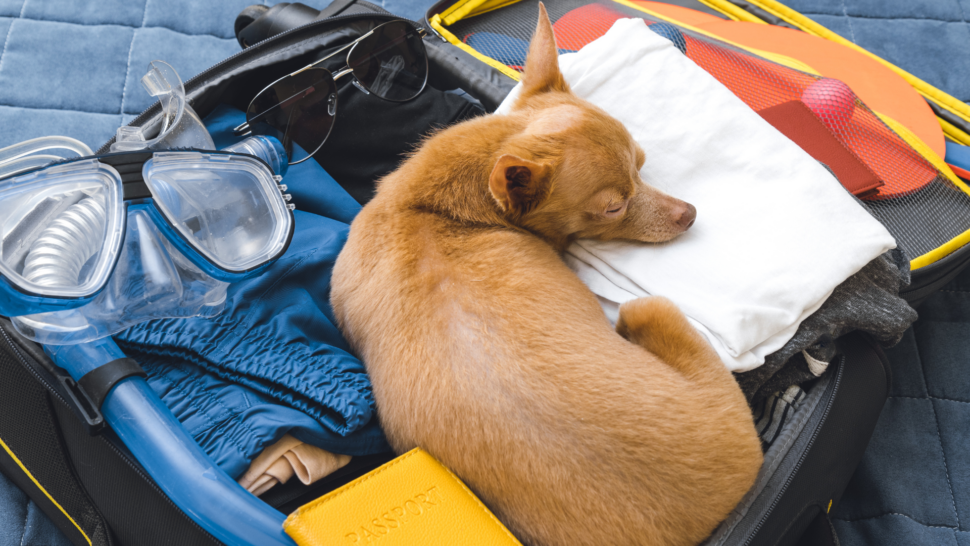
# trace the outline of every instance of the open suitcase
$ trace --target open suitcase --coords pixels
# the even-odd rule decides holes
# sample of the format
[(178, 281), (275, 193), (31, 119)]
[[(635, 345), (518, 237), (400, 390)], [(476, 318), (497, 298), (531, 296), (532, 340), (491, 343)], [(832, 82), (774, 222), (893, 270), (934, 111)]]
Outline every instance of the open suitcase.
[[(76, 384), (34, 344), (18, 336), (8, 322), (0, 320), (0, 392), (0, 468), (39, 505), (75, 544), (216, 544), (221, 543), (170, 500), (109, 429), (94, 436), (98, 416)], [(806, 387), (807, 396), (766, 451), (765, 463), (753, 489), (706, 543), (711, 545), (754, 544), (837, 544), (837, 538), (826, 516), (837, 502), (866, 446), (887, 395), (890, 379), (888, 364), (879, 346), (865, 335), (853, 334), (838, 339), (838, 355), (826, 374)], [(364, 1), (337, 1), (321, 14), (295, 5), (277, 7), (275, 12), (258, 9), (244, 11), (237, 22), (237, 36), (247, 49), (186, 82), (186, 93), (196, 111), (204, 117), (221, 102), (243, 108), (262, 84), (308, 63), (322, 52), (354, 39), (380, 23), (397, 18)], [(491, 112), (515, 84), (506, 69), (481, 60), (481, 55), (429, 35), (426, 41), (431, 65), (430, 85), (439, 89), (462, 88)], [(294, 484), (278, 487), (261, 499), (285, 514), (391, 459), (389, 454), (355, 459), (352, 465), (309, 487)], [(922, 298), (965, 265), (964, 252), (955, 252), (939, 263), (947, 263), (936, 275), (914, 276)], [(336, 163), (347, 150), (332, 149), (316, 159), (342, 183)], [(148, 128), (160, 122), (157, 104), (131, 123)], [(428, 23), (434, 28), (434, 16), (454, 3), (448, 1), (431, 9)], [(425, 127), (400, 140), (401, 150), (419, 138)], [(961, 210), (970, 218), (970, 201)], [(344, 186), (354, 195), (353, 183)]]

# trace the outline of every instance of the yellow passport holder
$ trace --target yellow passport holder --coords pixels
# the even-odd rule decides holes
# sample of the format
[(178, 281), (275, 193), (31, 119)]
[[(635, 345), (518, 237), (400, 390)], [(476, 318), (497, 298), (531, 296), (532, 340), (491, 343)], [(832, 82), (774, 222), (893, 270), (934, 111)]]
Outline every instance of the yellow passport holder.
[(284, 524), (284, 530), (301, 546), (350, 545), (411, 546), (494, 546), (521, 545), (513, 536), (458, 478), (426, 452), (417, 448), (395, 459), (350, 483), (302, 507), (289, 516)]

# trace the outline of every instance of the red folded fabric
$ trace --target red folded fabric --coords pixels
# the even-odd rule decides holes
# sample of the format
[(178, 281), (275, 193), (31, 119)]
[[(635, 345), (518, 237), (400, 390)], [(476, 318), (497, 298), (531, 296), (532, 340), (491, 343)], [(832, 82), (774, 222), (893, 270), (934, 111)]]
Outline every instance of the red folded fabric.
[(817, 116), (802, 101), (794, 100), (758, 111), (759, 115), (814, 158), (829, 167), (844, 187), (854, 195), (861, 196), (885, 185), (871, 169), (837, 139)]

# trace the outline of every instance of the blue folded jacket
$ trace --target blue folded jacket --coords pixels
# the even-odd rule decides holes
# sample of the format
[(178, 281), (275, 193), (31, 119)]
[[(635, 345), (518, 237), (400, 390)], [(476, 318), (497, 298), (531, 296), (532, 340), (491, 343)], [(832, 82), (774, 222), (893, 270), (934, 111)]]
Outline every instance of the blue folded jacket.
[[(336, 326), (329, 303), (331, 267), (348, 236), (349, 224), (361, 207), (316, 162), (311, 160), (291, 167), (283, 180), (296, 205), (294, 237), (286, 253), (261, 276), (229, 286), (225, 310), (215, 318), (163, 319), (143, 323), (114, 336), (121, 348), (144, 366), (151, 386), (216, 463), (237, 479), (261, 451), (288, 433), (307, 443), (337, 453), (365, 455), (390, 449), (375, 419), (371, 386), (362, 363), (355, 357)], [(244, 113), (222, 106), (205, 120), (219, 149), (235, 141), (231, 128), (244, 121)]]

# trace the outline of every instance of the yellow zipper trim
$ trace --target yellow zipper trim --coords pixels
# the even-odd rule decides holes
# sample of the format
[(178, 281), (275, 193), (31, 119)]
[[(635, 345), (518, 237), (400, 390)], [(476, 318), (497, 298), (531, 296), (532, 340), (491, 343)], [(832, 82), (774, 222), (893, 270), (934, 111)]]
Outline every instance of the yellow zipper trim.
[(944, 119), (937, 117), (938, 121), (943, 129), (944, 134), (956, 142), (970, 147), (970, 138), (967, 134)]
[[(933, 150), (907, 128), (888, 116), (874, 112), (882, 120), (905, 141), (932, 164), (936, 168), (948, 178), (957, 188), (970, 196), (970, 189)], [(942, 245), (926, 253), (911, 260), (910, 265), (911, 270), (916, 270), (934, 263), (962, 247), (970, 242), (970, 228)]]
[(968, 230), (955, 237), (946, 243), (923, 255), (911, 260), (910, 265), (912, 271), (932, 264), (940, 260), (970, 243), (970, 228)]
[[(808, 33), (836, 42), (865, 54), (883, 64), (901, 76), (922, 95), (965, 121), (970, 122), (970, 107), (948, 94), (938, 89), (891, 63), (840, 36), (832, 31), (799, 13), (773, 0), (747, 0), (752, 4)], [(970, 141), (970, 135), (951, 125), (950, 127), (961, 136), (959, 140), (965, 140)]]
[(462, 19), (479, 15), (519, 2), (521, 0), (460, 0), (439, 14), (443, 25), (449, 26)]
[(436, 31), (449, 42), (472, 55), (479, 60), (491, 66), (516, 81), (521, 80), (521, 74), (496, 60), (484, 55), (461, 41), (454, 35), (444, 28), (442, 21), (439, 15), (435, 14), (429, 22)]
[(488, 0), (459, 0), (446, 9), (440, 14), (436, 14), (444, 24), (449, 26), (455, 22), (462, 19), (476, 7)]
[(737, 21), (742, 21), (768, 25), (768, 23), (743, 9), (725, 0), (698, 0), (702, 3), (722, 13), (731, 19)]
[(480, 15), (517, 3), (522, 0), (487, 0), (473, 10), (465, 17), (472, 17)]
[(22, 470), (40, 490), (74, 525), (86, 540), (89, 545), (92, 545), (92, 541), (76, 521), (71, 516), (48, 492), (38, 481), (13, 452), (4, 441), (0, 437), (0, 444), (7, 453)]
[[(935, 152), (920, 139), (897, 121), (876, 112), (879, 117), (894, 131), (919, 153), (923, 155), (930, 163), (947, 177), (954, 185), (965, 193), (970, 195), (970, 189)], [(947, 256), (970, 242), (970, 228), (954, 238), (929, 252), (911, 260), (910, 266), (912, 270), (927, 266)]]

